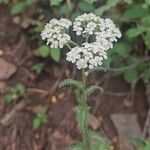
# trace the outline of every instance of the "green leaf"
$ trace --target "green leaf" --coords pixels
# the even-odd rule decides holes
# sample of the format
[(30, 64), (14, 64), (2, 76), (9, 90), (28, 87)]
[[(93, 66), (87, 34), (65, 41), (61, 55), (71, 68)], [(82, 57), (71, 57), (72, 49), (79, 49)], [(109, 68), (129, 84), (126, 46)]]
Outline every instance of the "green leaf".
[(110, 7), (114, 7), (121, 1), (119, 0), (107, 0), (107, 5)]
[(32, 70), (36, 72), (37, 74), (41, 74), (44, 68), (44, 64), (43, 63), (40, 63), (36, 64), (32, 66)]
[(71, 15), (71, 20), (74, 21), (76, 17), (77, 17), (83, 13), (80, 11), (76, 11), (72, 13), (74, 14)]
[(45, 45), (43, 45), (39, 47), (37, 51), (38, 51), (39, 55), (45, 58), (46, 56), (47, 58), (50, 53), (50, 47)]
[(41, 106), (40, 110), (38, 110), (40, 111), (36, 113), (36, 116), (33, 120), (33, 124), (32, 122), (33, 129), (36, 129), (40, 127), (40, 126), (48, 121), (46, 113), (46, 109), (45, 108)]
[(52, 6), (56, 6), (61, 5), (59, 4), (63, 1), (61, 0), (50, 0), (51, 7)]
[(0, 4), (8, 4), (10, 1), (11, 0), (0, 0)]
[(141, 77), (145, 80), (150, 80), (150, 67), (146, 69), (145, 69), (143, 73), (142, 72)]
[(134, 19), (142, 17), (148, 14), (149, 13), (148, 9), (144, 8), (143, 8), (141, 4), (135, 4), (137, 5), (134, 4), (132, 5), (130, 5), (126, 11), (125, 10), (124, 16), (128, 18), (129, 19)]
[(124, 0), (125, 3), (129, 4), (129, 5), (133, 3), (133, 0)]
[(93, 145), (92, 143), (92, 150), (110, 150), (110, 146), (111, 146), (109, 141), (105, 138), (100, 135), (99, 135), (92, 131), (89, 131), (89, 136), (92, 141)]
[(149, 26), (150, 24), (150, 15), (146, 15), (148, 16), (143, 16), (145, 17), (141, 18), (142, 19), (142, 23), (145, 25)]
[(106, 70), (110, 68), (112, 61), (112, 59), (109, 55), (108, 58), (103, 60), (103, 65), (105, 69), (106, 67)]
[(4, 100), (6, 104), (10, 104), (13, 100), (13, 98), (11, 94), (8, 94), (4, 96)]
[(25, 95), (25, 88), (23, 84), (19, 83), (18, 83), (15, 88), (16, 88), (17, 92), (19, 97), (21, 97)]
[(66, 3), (59, 8), (57, 9), (59, 9), (59, 13), (60, 15), (64, 15), (68, 13), (69, 8), (67, 4)]
[(85, 92), (86, 94), (86, 96), (90, 96), (91, 94), (97, 90), (101, 90), (99, 91), (103, 92), (103, 90), (100, 86), (94, 85), (89, 87), (88, 87)]
[(150, 49), (150, 32), (147, 32), (145, 36), (144, 37), (144, 42), (148, 49)]
[(16, 15), (22, 12), (26, 9), (26, 6), (24, 2), (20, 2), (16, 4), (12, 7), (11, 12), (12, 15)]
[(126, 32), (126, 36), (129, 38), (134, 38), (140, 35), (143, 31), (141, 31), (137, 28), (132, 28), (130, 29)]
[(41, 106), (40, 111), (37, 113), (37, 117), (42, 118), (43, 118), (44, 115), (45, 117), (46, 113), (46, 109), (45, 108)]
[(115, 7), (120, 1), (121, 0), (107, 0), (107, 3), (105, 5), (101, 6), (95, 10), (95, 14), (101, 16), (104, 12), (109, 10), (111, 7)]
[(120, 42), (122, 43), (119, 43), (115, 45), (114, 46), (112, 50), (112, 52), (114, 52), (118, 54), (119, 56), (123, 56), (127, 54), (130, 50), (131, 52), (131, 48), (129, 44), (124, 42)]
[(133, 140), (133, 145), (137, 147), (135, 148), (138, 148), (144, 150), (144, 148), (146, 144), (144, 140), (137, 138)]
[(89, 120), (88, 115), (89, 117), (89, 112), (90, 108), (89, 107), (81, 106), (76, 106), (74, 109), (75, 112), (77, 116), (77, 118), (80, 124), (80, 126), (82, 130), (86, 128), (87, 128), (88, 124), (88, 118)]
[(87, 72), (88, 76), (90, 73), (101, 71), (105, 71), (106, 73), (106, 69), (102, 66), (98, 67), (96, 67), (92, 69)]
[(67, 149), (70, 150), (86, 150), (84, 144), (82, 143), (78, 143), (74, 145), (72, 145)]
[(79, 9), (84, 12), (91, 12), (95, 9), (94, 5), (91, 4), (87, 2), (83, 1), (81, 1), (78, 5)]
[(50, 55), (52, 59), (56, 62), (59, 62), (60, 58), (60, 53), (61, 55), (60, 49), (56, 48), (54, 48), (50, 50)]
[(94, 13), (99, 16), (102, 16), (104, 12), (108, 10), (110, 8), (106, 5), (102, 6), (98, 7), (100, 8), (95, 9)]
[(150, 142), (146, 142), (146, 146), (145, 146), (144, 150), (150, 150)]
[(86, 2), (90, 4), (92, 4), (98, 0), (83, 0)]
[(70, 86), (72, 85), (79, 88), (82, 88), (82, 82), (72, 79), (64, 79), (64, 80), (60, 82), (59, 87)]
[(36, 129), (40, 127), (41, 123), (41, 122), (40, 118), (34, 118), (33, 123), (32, 122), (33, 129)]
[(124, 78), (127, 82), (131, 84), (131, 83), (135, 83), (138, 79), (138, 73), (136, 69), (134, 68), (132, 69), (126, 70), (124, 73)]

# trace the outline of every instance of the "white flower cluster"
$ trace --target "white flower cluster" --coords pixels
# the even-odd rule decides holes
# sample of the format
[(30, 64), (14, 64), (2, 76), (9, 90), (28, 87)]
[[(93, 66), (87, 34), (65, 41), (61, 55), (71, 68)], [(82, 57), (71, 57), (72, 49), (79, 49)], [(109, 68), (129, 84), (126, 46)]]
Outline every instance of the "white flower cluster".
[[(105, 46), (106, 46), (105, 44), (107, 44), (107, 48), (110, 49), (108, 48), (112, 45), (109, 45), (109, 43), (102, 43), (100, 46), (100, 43), (95, 42), (93, 43), (84, 43), (83, 42), (82, 47), (77, 46), (77, 47), (72, 48), (67, 54), (67, 60), (73, 63), (76, 63), (78, 69), (84, 68), (87, 69), (91, 69), (98, 66), (102, 65), (102, 60), (107, 58), (107, 54)], [(105, 40), (104, 42), (106, 42)]]
[(73, 29), (76, 33), (78, 35), (96, 35), (96, 39), (104, 38), (110, 40), (112, 42), (118, 40), (115, 38), (120, 38), (121, 36), (121, 34), (119, 30), (115, 25), (111, 19), (104, 19), (99, 17), (92, 13), (88, 14), (86, 14), (86, 13), (82, 15), (77, 17), (75, 20), (75, 22), (73, 24)]
[[(76, 18), (73, 24), (73, 31), (75, 31), (77, 35), (81, 35), (88, 38), (91, 35), (93, 35), (95, 39), (95, 42), (89, 43), (86, 41), (88, 43), (83, 43), (82, 46), (77, 46), (73, 48), (72, 49), (69, 45), (70, 50), (67, 54), (67, 60), (71, 62), (76, 64), (78, 69), (84, 68), (87, 69), (91, 69), (95, 67), (103, 65), (102, 64), (102, 60), (107, 58), (107, 50), (108, 50), (113, 47), (113, 42), (117, 42), (117, 38), (121, 38), (121, 33), (111, 19), (104, 19), (99, 17), (92, 13), (88, 13), (90, 14), (84, 14)], [(63, 18), (59, 19), (61, 20), (56, 19), (52, 19), (45, 27), (43, 32), (41, 34), (43, 40), (47, 40), (47, 44), (49, 44), (51, 48), (62, 48), (66, 44), (73, 43), (71, 39), (69, 35), (68, 36), (69, 28), (72, 24), (70, 20)]]
[(77, 46), (77, 47), (71, 49), (71, 51), (67, 53), (67, 60), (73, 63), (76, 63), (78, 69), (84, 68), (87, 69), (91, 69), (95, 67), (103, 65), (102, 64), (102, 60), (107, 58), (107, 50), (110, 50), (108, 49), (113, 48), (113, 42), (116, 42), (118, 37), (119, 38), (121, 37), (121, 33), (117, 27), (115, 25), (112, 20), (108, 19), (103, 19), (99, 17), (92, 13), (89, 14), (84, 14), (76, 18), (74, 23), (73, 24), (73, 30), (77, 33), (75, 34), (80, 35), (87, 36), (94, 35), (96, 39), (96, 41), (92, 43), (83, 43), (81, 47)]
[(70, 36), (68, 34), (69, 27), (72, 25), (71, 21), (65, 18), (61, 18), (60, 20), (56, 19), (54, 19), (50, 20), (50, 22), (46, 24), (44, 29), (41, 34), (41, 36), (43, 40), (47, 40), (47, 45), (51, 44), (50, 45), (50, 47), (53, 48), (63, 48), (64, 45), (68, 43), (69, 40), (70, 42)]

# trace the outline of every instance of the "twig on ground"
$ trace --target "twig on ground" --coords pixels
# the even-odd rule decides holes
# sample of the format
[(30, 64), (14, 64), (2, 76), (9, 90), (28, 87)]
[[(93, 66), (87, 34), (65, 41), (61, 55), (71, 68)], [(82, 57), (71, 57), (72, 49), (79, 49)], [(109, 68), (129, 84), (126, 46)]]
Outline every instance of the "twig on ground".
[(150, 139), (150, 132), (149, 134), (150, 128), (150, 109), (149, 109), (146, 120), (142, 134), (142, 137), (145, 138), (148, 136)]
[(23, 100), (17, 104), (11, 111), (4, 115), (5, 116), (1, 119), (0, 124), (3, 124), (1, 125), (5, 126), (9, 125), (10, 122), (13, 117), (15, 116), (16, 112), (24, 108), (26, 104), (26, 100)]
[(144, 139), (145, 138), (147, 137), (150, 138), (150, 86), (149, 82), (145, 82), (146, 88), (147, 101), (149, 106), (149, 110), (147, 115), (146, 120), (143, 131), (142, 135)]

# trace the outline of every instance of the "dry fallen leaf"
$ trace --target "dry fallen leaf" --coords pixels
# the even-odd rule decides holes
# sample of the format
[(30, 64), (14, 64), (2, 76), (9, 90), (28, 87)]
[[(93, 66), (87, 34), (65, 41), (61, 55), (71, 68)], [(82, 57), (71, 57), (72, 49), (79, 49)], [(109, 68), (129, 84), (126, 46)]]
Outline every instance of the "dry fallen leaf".
[(27, 107), (27, 110), (32, 111), (34, 113), (36, 113), (40, 111), (41, 105), (35, 105), (37, 106)]
[(65, 94), (63, 91), (62, 94), (61, 92), (58, 96), (58, 99), (61, 100), (64, 98)]
[(51, 98), (51, 102), (54, 103), (58, 102), (57, 101), (57, 99), (55, 95), (54, 94)]
[(130, 108), (133, 106), (133, 102), (129, 100), (125, 99), (123, 103), (125, 107)]
[(96, 117), (92, 115), (90, 115), (89, 120), (89, 125), (93, 130), (97, 130), (99, 128), (100, 124), (100, 120)]
[(0, 49), (0, 55), (1, 57), (4, 53), (2, 49)]
[(41, 24), (37, 21), (33, 19), (23, 15), (24, 16), (17, 16), (13, 17), (13, 22), (18, 25), (22, 27), (23, 29), (27, 29), (30, 25), (34, 25), (32, 26), (37, 25)]
[(70, 72), (67, 68), (65, 71), (65, 76), (68, 77), (70, 76)]

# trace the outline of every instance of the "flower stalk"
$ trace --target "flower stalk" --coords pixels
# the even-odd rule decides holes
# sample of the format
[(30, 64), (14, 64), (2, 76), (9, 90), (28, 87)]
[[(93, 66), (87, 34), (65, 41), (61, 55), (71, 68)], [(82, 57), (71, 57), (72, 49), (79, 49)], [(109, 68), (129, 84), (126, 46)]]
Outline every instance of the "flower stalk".
[[(82, 100), (81, 106), (87, 108), (88, 110), (86, 95), (85, 90), (86, 92), (86, 80), (87, 76), (85, 74), (85, 69), (83, 69), (81, 70), (82, 82), (83, 87), (82, 90), (82, 95), (81, 102)], [(91, 147), (90, 142), (91, 144), (88, 132), (88, 124), (87, 124), (85, 126), (84, 125), (82, 130), (84, 145), (85, 145), (85, 149), (90, 150), (91, 150)], [(89, 112), (87, 115), (87, 118), (89, 118)], [(82, 125), (82, 122), (81, 123)]]

